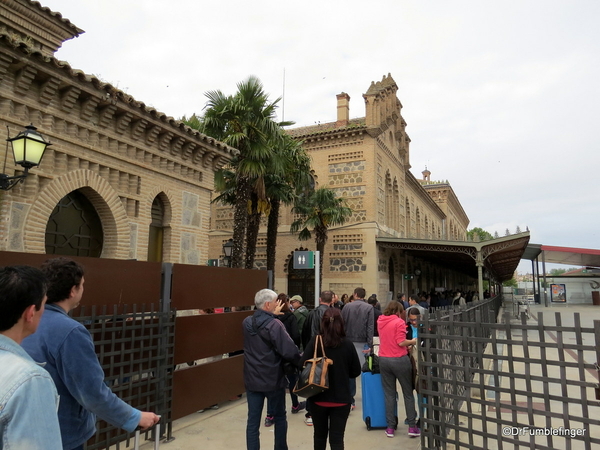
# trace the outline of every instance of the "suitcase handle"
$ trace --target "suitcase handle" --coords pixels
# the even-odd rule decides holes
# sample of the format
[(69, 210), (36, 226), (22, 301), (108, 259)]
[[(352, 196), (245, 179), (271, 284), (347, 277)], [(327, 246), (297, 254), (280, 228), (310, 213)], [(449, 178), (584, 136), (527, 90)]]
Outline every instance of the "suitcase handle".
[[(159, 450), (160, 444), (160, 421), (156, 423), (154, 427), (155, 431), (155, 435), (154, 448), (155, 450)], [(141, 429), (140, 427), (137, 427), (135, 431), (134, 446), (134, 450), (139, 450)]]

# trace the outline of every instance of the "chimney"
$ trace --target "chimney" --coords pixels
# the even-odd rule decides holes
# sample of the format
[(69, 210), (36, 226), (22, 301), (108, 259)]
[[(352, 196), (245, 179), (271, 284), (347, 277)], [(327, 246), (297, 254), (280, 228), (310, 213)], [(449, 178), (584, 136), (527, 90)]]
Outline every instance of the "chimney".
[(349, 104), (350, 96), (346, 93), (342, 92), (336, 96), (337, 98), (337, 118), (336, 127), (342, 127), (348, 125), (349, 121)]

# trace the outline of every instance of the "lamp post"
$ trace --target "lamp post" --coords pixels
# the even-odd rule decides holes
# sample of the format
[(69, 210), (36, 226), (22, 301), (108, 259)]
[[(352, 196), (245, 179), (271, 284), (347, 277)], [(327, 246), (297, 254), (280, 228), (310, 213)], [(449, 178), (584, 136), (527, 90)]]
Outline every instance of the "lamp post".
[(231, 268), (231, 257), (234, 244), (232, 239), (229, 239), (228, 241), (223, 244), (223, 252), (227, 261), (227, 266)]
[(15, 163), (23, 167), (25, 172), (21, 175), (9, 176), (3, 173), (0, 174), (0, 190), (10, 190), (20, 182), (23, 182), (28, 175), (29, 169), (39, 165), (46, 149), (51, 144), (38, 132), (36, 127), (30, 124), (14, 138), (8, 138), (7, 140), (11, 145)]

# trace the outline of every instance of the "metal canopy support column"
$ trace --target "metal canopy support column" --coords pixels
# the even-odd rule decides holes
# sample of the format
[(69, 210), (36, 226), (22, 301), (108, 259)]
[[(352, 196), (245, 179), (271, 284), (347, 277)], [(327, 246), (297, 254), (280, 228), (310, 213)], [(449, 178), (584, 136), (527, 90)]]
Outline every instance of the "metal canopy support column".
[(547, 308), (548, 306), (548, 287), (546, 277), (545, 255), (545, 251), (542, 250), (542, 267), (544, 282), (543, 281), (544, 289), (544, 303)]
[(478, 249), (476, 255), (476, 263), (478, 274), (478, 286), (479, 298), (483, 298), (483, 261), (481, 249)]
[(538, 295), (537, 300), (539, 301), (535, 302), (541, 304), (541, 284), (539, 268), (539, 254), (536, 258), (537, 278), (538, 285), (537, 287)]
[(532, 284), (534, 296), (534, 300), (535, 299), (536, 281), (536, 272), (535, 259), (533, 259), (531, 260), (532, 264)]

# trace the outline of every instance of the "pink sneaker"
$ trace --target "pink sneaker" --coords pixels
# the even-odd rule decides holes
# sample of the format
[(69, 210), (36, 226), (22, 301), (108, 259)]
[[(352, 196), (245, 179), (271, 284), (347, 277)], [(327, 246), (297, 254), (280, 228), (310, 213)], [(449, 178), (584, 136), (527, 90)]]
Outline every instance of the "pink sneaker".
[(386, 431), (386, 436), (392, 438), (394, 437), (395, 431), (393, 428), (387, 428)]
[(409, 427), (408, 434), (409, 437), (420, 437), (421, 433), (419, 428), (415, 426), (416, 427)]

